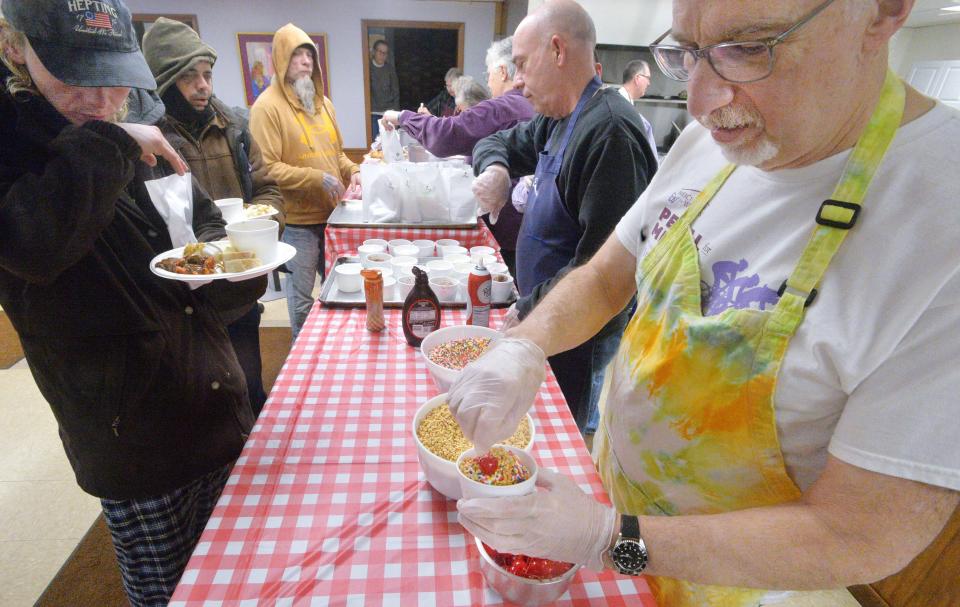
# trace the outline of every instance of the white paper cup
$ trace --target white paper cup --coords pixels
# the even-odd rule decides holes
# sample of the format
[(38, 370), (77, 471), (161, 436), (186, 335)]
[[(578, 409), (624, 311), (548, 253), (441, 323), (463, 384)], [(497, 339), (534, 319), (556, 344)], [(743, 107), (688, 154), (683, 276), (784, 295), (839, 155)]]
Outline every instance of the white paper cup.
[(367, 267), (367, 256), (376, 253), (384, 253), (386, 250), (386, 245), (376, 244), (365, 244), (358, 247), (358, 254), (360, 258), (360, 263)]
[(420, 239), (412, 241), (412, 244), (418, 248), (418, 257), (431, 257), (435, 255), (436, 251), (436, 243), (432, 240)]
[(412, 268), (417, 264), (418, 260), (416, 257), (394, 257), (391, 261), (391, 266), (394, 271), (394, 275), (398, 278), (403, 275), (412, 274)]
[(391, 268), (392, 255), (385, 253), (372, 253), (367, 256), (367, 263), (365, 267), (372, 268)]
[(384, 251), (386, 251), (388, 247), (388, 241), (381, 239), (368, 239), (363, 241), (363, 245), (380, 245), (384, 247)]
[(508, 274), (499, 273), (491, 275), (491, 297), (493, 302), (500, 303), (506, 302), (509, 298), (513, 290), (513, 278)]
[(412, 244), (408, 245), (399, 245), (392, 247), (392, 254), (396, 257), (417, 257), (419, 253), (419, 248)]
[(414, 288), (416, 277), (412, 275), (405, 275), (397, 277), (397, 285), (398, 297), (401, 301), (405, 301), (410, 292)]
[(434, 277), (447, 276), (451, 274), (453, 270), (453, 264), (445, 260), (431, 260), (426, 263), (429, 276)]
[(460, 241), (453, 239), (440, 239), (436, 241), (436, 243), (438, 252), (440, 252), (441, 248), (445, 246), (460, 246)]
[(506, 264), (501, 262), (495, 262), (485, 266), (488, 271), (492, 274), (499, 274), (497, 273), (505, 274), (509, 274), (509, 270)]
[(499, 263), (499, 259), (494, 255), (484, 255), (481, 257), (485, 267), (489, 268), (490, 265), (497, 263)]
[(388, 251), (392, 256), (394, 253), (394, 248), (398, 246), (405, 246), (412, 245), (411, 241), (406, 239), (393, 239), (388, 242)]
[(530, 478), (518, 484), (499, 486), (485, 484), (473, 480), (464, 475), (460, 467), (461, 463), (465, 458), (477, 456), (476, 450), (472, 448), (466, 451), (459, 456), (456, 463), (458, 477), (463, 497), (468, 499), (473, 498), (519, 496), (531, 493), (535, 490), (538, 471), (538, 466), (530, 454), (520, 449), (508, 445), (498, 444), (493, 447), (501, 447), (508, 450), (516, 456), (520, 462), (526, 466), (530, 473)]
[[(395, 295), (397, 282), (397, 279), (392, 276), (383, 276), (383, 297), (384, 301), (395, 299)], [(382, 272), (391, 270), (388, 269), (380, 269)]]
[(336, 284), (339, 291), (347, 293), (360, 291), (362, 286), (362, 278), (360, 274), (362, 267), (360, 263), (343, 263), (335, 266)]
[(441, 276), (437, 277), (432, 277), (428, 280), (430, 286), (441, 301), (454, 301), (457, 293), (458, 283), (454, 278), (447, 276)]
[(225, 229), (231, 245), (239, 251), (252, 251), (262, 263), (271, 263), (276, 256), (279, 231), (279, 225), (277, 221), (266, 219), (252, 219), (228, 224)]
[(442, 257), (447, 261), (450, 261), (451, 263), (458, 264), (464, 263), (470, 265), (472, 268), (475, 264), (470, 259), (469, 255), (458, 253)]
[(220, 211), (224, 221), (228, 224), (236, 222), (244, 221), (246, 218), (244, 211), (242, 198), (227, 198), (215, 200), (214, 203)]
[(448, 245), (446, 246), (439, 247), (441, 251), (443, 259), (449, 256), (458, 254), (463, 255), (468, 255), (468, 250), (464, 247), (456, 245)]
[(494, 255), (495, 251), (492, 247), (486, 246), (475, 246), (470, 248), (469, 253), (471, 260), (475, 262), (480, 260), (485, 256)]

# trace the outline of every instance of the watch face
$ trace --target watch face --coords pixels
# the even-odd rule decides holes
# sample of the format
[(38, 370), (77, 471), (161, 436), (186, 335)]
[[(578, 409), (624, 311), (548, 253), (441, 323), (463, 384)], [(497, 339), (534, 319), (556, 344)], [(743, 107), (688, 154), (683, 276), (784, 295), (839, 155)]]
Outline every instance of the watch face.
[(645, 568), (647, 557), (647, 552), (643, 544), (635, 540), (629, 539), (621, 538), (611, 552), (611, 558), (621, 573), (637, 575)]

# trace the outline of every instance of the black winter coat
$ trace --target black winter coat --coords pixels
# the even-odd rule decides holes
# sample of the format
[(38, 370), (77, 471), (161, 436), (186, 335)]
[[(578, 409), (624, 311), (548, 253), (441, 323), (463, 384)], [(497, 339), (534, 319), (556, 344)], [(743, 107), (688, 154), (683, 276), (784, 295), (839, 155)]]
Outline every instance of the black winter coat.
[[(33, 376), (56, 416), (63, 445), (82, 489), (96, 496), (117, 499), (150, 497), (174, 490), (236, 459), (254, 422), (246, 391), (246, 384), (227, 334), (220, 310), (255, 301), (264, 288), (264, 279), (235, 283), (219, 281), (192, 291), (184, 283), (160, 278), (151, 273), (148, 262), (156, 255), (173, 247), (163, 221), (154, 208), (142, 182), (161, 176), (170, 169), (152, 170), (139, 160), (139, 145), (118, 126), (96, 120), (79, 127), (71, 125), (42, 97), (21, 94), (15, 99), (0, 86), (0, 304), (19, 334)], [(194, 230), (200, 241), (223, 238), (225, 224), (214, 204), (194, 185)]]

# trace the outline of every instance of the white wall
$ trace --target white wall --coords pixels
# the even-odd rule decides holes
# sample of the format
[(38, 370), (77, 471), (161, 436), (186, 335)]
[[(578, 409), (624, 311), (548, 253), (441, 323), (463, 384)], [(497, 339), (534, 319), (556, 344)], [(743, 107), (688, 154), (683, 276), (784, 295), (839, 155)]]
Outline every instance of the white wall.
[(942, 25), (916, 28), (905, 28), (897, 33), (891, 45), (890, 62), (891, 66), (897, 74), (905, 78), (909, 76), (910, 70), (913, 64), (919, 61), (944, 60), (960, 60), (960, 23), (950, 23)]
[(406, 0), (283, 0), (259, 3), (231, 0), (125, 0), (132, 13), (177, 14), (196, 14), (201, 37), (217, 51), (219, 56), (214, 71), (214, 89), (217, 95), (229, 105), (245, 105), (236, 36), (237, 32), (272, 32), (291, 21), (308, 33), (327, 33), (329, 50), (331, 98), (336, 108), (345, 147), (366, 148), (365, 133), (363, 63), (366, 59), (362, 52), (361, 19), (464, 22), (464, 72), (484, 79), (484, 58), (486, 49), (493, 39), (495, 4), (487, 2), (470, 2)]
[[(638, 46), (644, 46), (650, 43), (670, 27), (672, 20), (672, 4), (670, 0), (578, 0), (594, 21), (599, 43)], [(545, 1), (544, 0), (529, 0), (528, 7), (531, 12)]]

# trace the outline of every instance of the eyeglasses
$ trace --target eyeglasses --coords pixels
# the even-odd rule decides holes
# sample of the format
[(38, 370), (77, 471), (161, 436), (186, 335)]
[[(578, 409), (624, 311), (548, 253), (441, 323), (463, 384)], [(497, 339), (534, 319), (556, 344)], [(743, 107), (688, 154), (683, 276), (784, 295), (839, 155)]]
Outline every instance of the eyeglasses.
[(684, 82), (690, 80), (690, 74), (698, 60), (705, 57), (713, 69), (722, 78), (733, 83), (746, 83), (758, 81), (768, 77), (772, 73), (775, 61), (773, 49), (828, 7), (835, 0), (826, 0), (788, 29), (775, 37), (762, 40), (739, 42), (724, 42), (697, 49), (671, 45), (657, 44), (671, 33), (671, 29), (659, 37), (649, 47), (658, 65), (665, 75), (672, 79)]

